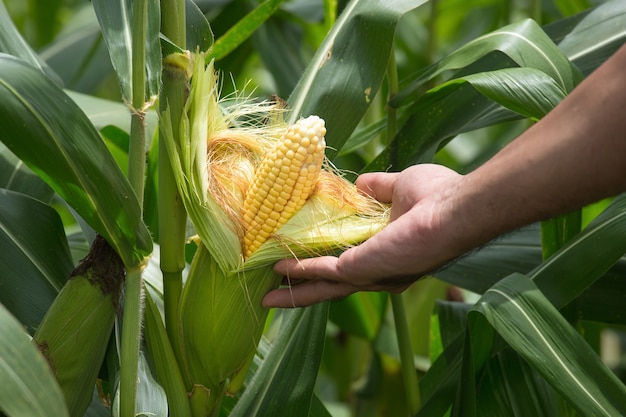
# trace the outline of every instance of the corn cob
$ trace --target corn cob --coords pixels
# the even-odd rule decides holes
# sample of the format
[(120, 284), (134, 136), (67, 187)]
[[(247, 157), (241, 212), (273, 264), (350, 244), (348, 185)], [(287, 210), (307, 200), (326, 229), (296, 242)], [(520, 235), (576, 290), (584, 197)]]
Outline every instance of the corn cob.
[(256, 250), (274, 233), (292, 217), (306, 202), (316, 185), (323, 161), (325, 144), (324, 137), (326, 132), (323, 119), (316, 116), (310, 116), (289, 127), (275, 148), (265, 156), (255, 175), (253, 183), (245, 197), (243, 218), (245, 230), (244, 241), (245, 256), (249, 257)]
[(97, 237), (88, 255), (76, 268), (46, 314), (32, 340), (47, 359), (62, 390), (71, 416), (82, 416), (91, 401), (98, 372), (100, 370), (114, 323), (120, 291), (124, 281), (124, 267), (118, 256), (103, 238)]

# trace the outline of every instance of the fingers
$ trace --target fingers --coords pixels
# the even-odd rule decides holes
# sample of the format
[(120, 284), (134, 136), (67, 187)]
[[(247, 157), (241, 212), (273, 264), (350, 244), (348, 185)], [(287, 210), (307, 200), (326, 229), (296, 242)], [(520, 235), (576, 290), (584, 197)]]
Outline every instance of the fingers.
[(319, 280), (317, 281), (308, 281), (292, 287), (279, 289), (271, 291), (264, 297), (262, 303), (264, 307), (269, 308), (275, 307), (282, 308), (292, 308), (309, 306), (324, 301), (345, 297), (357, 291), (355, 288), (347, 284)]
[(304, 278), (308, 279), (321, 278), (332, 280), (341, 280), (338, 272), (337, 265), (338, 258), (330, 256), (322, 256), (324, 257), (310, 258), (300, 260), (294, 259), (288, 259), (277, 262), (274, 267), (274, 271), (278, 274), (288, 277), (288, 279), (297, 279)]
[(382, 203), (391, 203), (398, 173), (367, 173), (359, 176), (356, 181), (356, 185), (358, 189), (374, 198)]

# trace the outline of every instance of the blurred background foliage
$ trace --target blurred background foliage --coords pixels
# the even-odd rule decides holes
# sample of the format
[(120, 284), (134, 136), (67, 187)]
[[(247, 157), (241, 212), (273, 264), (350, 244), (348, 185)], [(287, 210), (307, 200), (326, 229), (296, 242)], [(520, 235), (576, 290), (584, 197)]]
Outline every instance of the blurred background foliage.
[[(333, 416), (394, 416), (407, 414), (393, 323), (385, 294), (358, 294), (332, 304), (322, 365), (317, 382), (317, 393)], [(394, 52), (401, 86), (418, 71), (446, 56), (452, 51), (481, 35), (529, 17), (549, 30), (551, 24), (600, 4), (598, 0), (433, 0), (402, 17), (398, 26)], [(83, 0), (3, 0), (14, 23), (27, 41), (62, 79), (65, 88), (74, 92), (120, 102), (120, 91), (91, 3)], [(224, 96), (238, 88), (261, 98), (268, 98), (274, 94), (287, 99), (333, 22), (325, 19), (323, 0), (293, 0), (284, 2), (277, 13), (261, 26), (254, 35), (216, 65), (225, 75), (222, 88)], [(430, 279), (417, 283), (406, 292), (407, 308), (417, 368), (426, 372), (431, 355), (431, 315), (437, 300), (472, 301), (477, 296), (443, 281)], [(462, 172), (468, 172), (491, 156), (530, 125), (528, 120), (513, 120), (458, 135), (435, 155), (434, 160)], [(206, 16), (217, 39), (261, 2), (250, 0), (199, 0), (195, 2)], [(387, 140), (383, 134), (342, 152), (334, 161), (340, 168), (360, 172), (380, 151)], [(623, 356), (619, 350), (624, 333), (615, 330), (602, 333), (605, 343), (595, 345), (620, 377), (626, 375)], [(122, 169), (126, 170), (125, 150), (126, 134), (116, 126), (98, 126)], [(384, 83), (360, 125), (367, 126), (385, 117), (388, 92)], [(583, 322), (589, 334), (599, 334), (605, 327)], [(526, 232), (534, 242), (538, 241), (538, 228)], [(339, 12), (348, 2), (337, 0)]]

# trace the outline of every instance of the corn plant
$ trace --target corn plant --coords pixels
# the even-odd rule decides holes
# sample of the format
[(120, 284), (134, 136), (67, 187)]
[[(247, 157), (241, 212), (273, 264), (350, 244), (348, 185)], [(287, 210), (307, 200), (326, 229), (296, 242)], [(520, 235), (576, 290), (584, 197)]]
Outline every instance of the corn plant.
[[(60, 1), (0, 3), (0, 265), (0, 413), (9, 416), (157, 415), (162, 416), (266, 416), (623, 415), (626, 410), (626, 386), (600, 357), (600, 331), (623, 326), (624, 200), (623, 195), (512, 233), (421, 281), (403, 294), (363, 293), (304, 309), (271, 312), (260, 305), (263, 294), (282, 283), (271, 267), (278, 259), (336, 253), (369, 237), (386, 225), (388, 208), (358, 193), (349, 180), (354, 172), (400, 169), (432, 160), (466, 172), (529, 125), (543, 117), (626, 40), (626, 3), (615, 0), (593, 6), (583, 1), (529, 2), (527, 9), (508, 1), (405, 0), (289, 1), (94, 0), (84, 5)], [(71, 16), (63, 25), (57, 16)]]

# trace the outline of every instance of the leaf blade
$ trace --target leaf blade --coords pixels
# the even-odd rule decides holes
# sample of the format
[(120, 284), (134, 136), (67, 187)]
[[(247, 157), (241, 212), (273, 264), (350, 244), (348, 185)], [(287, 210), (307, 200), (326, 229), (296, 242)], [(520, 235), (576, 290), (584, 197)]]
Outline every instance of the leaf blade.
[(18, 321), (0, 303), (0, 329), (3, 336), (0, 340), (0, 379), (3, 383), (3, 388), (0, 392), (0, 409), (10, 416), (26, 416), (41, 417), (53, 415), (61, 417), (69, 416), (67, 409), (63, 400), (64, 397), (46, 361), (31, 342)]
[(34, 68), (9, 55), (0, 55), (0, 119), (3, 123), (0, 139), (6, 146), (43, 179), (83, 217), (95, 230), (106, 238), (127, 265), (136, 265), (153, 250), (151, 237), (141, 218), (140, 208), (132, 189), (99, 136), (87, 118), (63, 91)]

